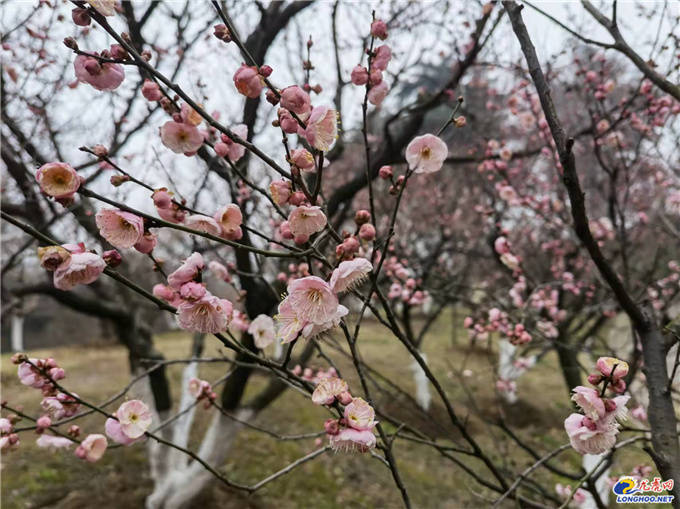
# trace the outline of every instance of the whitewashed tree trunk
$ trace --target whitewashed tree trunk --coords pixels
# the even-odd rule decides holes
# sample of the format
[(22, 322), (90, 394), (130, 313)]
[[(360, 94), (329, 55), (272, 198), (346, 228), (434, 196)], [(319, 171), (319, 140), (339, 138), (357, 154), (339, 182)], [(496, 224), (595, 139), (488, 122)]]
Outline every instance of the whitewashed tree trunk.
[[(188, 507), (192, 500), (214, 480), (214, 476), (195, 460), (190, 463), (174, 466), (163, 478), (156, 482), (154, 490), (146, 499), (146, 509), (179, 509)], [(216, 469), (220, 469), (233, 445), (238, 432), (243, 425), (215, 411), (210, 425), (204, 437), (197, 455)], [(236, 418), (243, 421), (247, 421), (253, 418), (254, 412), (249, 409), (241, 409), (234, 414)]]
[[(519, 366), (516, 362), (518, 358), (517, 354), (518, 348), (506, 340), (499, 340), (499, 348), (498, 379), (509, 382), (513, 382), (518, 379), (526, 372), (528, 368), (534, 365), (536, 358), (535, 356), (524, 358), (524, 363)], [(517, 402), (518, 398), (516, 390), (509, 390), (505, 391), (499, 391), (502, 398), (509, 404), (513, 404)]]
[[(608, 506), (610, 488), (608, 482), (610, 471), (608, 467), (598, 478), (595, 484), (596, 490), (601, 500), (605, 506)], [(582, 460), (582, 465), (585, 471), (589, 472), (598, 465), (598, 464), (607, 453), (595, 455), (584, 454)], [(581, 509), (597, 509), (597, 505), (592, 495), (588, 492), (584, 490), (586, 495), (585, 501), (580, 506)]]
[[(172, 442), (181, 447), (185, 448), (188, 444), (191, 428), (196, 410), (195, 399), (191, 394), (189, 390), (189, 381), (198, 376), (198, 363), (192, 362), (184, 367), (181, 384), (181, 396), (178, 411), (181, 415), (170, 427), (172, 430)], [(189, 461), (187, 455), (180, 451), (175, 449), (170, 449), (168, 453), (167, 463), (169, 469), (175, 469), (184, 466)]]
[(20, 314), (12, 314), (11, 323), (11, 350), (17, 352), (22, 352), (24, 349), (23, 333), (24, 329), (24, 316)]
[[(499, 351), (498, 374), (499, 379), (510, 381), (515, 380), (515, 374), (514, 359), (517, 348), (508, 341), (502, 339), (499, 343)], [(507, 403), (512, 404), (516, 403), (518, 399), (516, 391), (501, 391), (500, 395)]]
[[(416, 402), (426, 411), (430, 410), (431, 398), (430, 383), (425, 372), (418, 363), (414, 360), (410, 367), (413, 373), (414, 381), (416, 389), (415, 394)], [(427, 362), (427, 358), (425, 354), (421, 353), (423, 361)]]

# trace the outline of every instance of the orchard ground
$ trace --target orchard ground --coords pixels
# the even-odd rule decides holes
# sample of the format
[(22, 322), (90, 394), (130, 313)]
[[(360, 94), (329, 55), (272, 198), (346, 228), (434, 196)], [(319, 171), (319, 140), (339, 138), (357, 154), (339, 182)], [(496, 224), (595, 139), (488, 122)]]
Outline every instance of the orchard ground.
[[(512, 406), (502, 404), (494, 391), (494, 355), (490, 355), (488, 344), (470, 345), (464, 330), (454, 331), (450, 315), (443, 316), (434, 326), (423, 347), (430, 366), (442, 382), (459, 416), (466, 421), (472, 435), (516, 476), (535, 461), (493, 424), (502, 416), (541, 456), (567, 442), (562, 423), (572, 408), (553, 352), (518, 381), (519, 402)], [(144, 498), (152, 489), (143, 445), (108, 450), (101, 462), (90, 464), (76, 458), (71, 451), (51, 452), (37, 448), (32, 433), (23, 433), (19, 449), (2, 455), (2, 504), (5, 509), (48, 507), (69, 509), (96, 507), (143, 507)], [(250, 495), (234, 491), (215, 481), (196, 503), (196, 507), (246, 508), (401, 508), (401, 501), (387, 468), (372, 456), (327, 453), (301, 466)], [(455, 508), (490, 505), (496, 495), (482, 488), (458, 467), (431, 448), (397, 438), (395, 450), (399, 466), (415, 508)], [(130, 381), (125, 347), (109, 345), (89, 348), (67, 347), (29, 352), (32, 357), (54, 357), (67, 372), (63, 385), (87, 400), (100, 403), (120, 390)], [(234, 481), (252, 485), (319, 447), (314, 438), (297, 441), (280, 441), (254, 429), (244, 428), (221, 472)], [(363, 323), (359, 339), (360, 352), (370, 365), (413, 394), (413, 380), (409, 357), (397, 339), (377, 323), (369, 320)], [(284, 435), (321, 431), (328, 413), (297, 392), (290, 389), (257, 417), (256, 424)], [(432, 419), (417, 411), (405, 396), (378, 398), (378, 407), (399, 420), (420, 423), (420, 428), (447, 444), (461, 443), (457, 432), (450, 427), (442, 403), (433, 391)], [(34, 416), (39, 412), (40, 392), (20, 385), (8, 353), (2, 355), (2, 399)], [(187, 358), (192, 338), (182, 331), (158, 335), (155, 346), (169, 359)], [(611, 474), (627, 475), (637, 463), (651, 464), (648, 456), (636, 445), (616, 454)], [(582, 458), (571, 450), (561, 454), (553, 464), (576, 473)], [(213, 382), (226, 372), (226, 364), (203, 364), (200, 368), (200, 377)], [(200, 406), (190, 448), (195, 449), (211, 411)], [(103, 432), (103, 417), (91, 416), (79, 423), (84, 432)], [(355, 372), (350, 368), (351, 358), (327, 347), (342, 374)], [(531, 475), (548, 486), (569, 481), (540, 469)], [(207, 336), (204, 357), (227, 354), (213, 337)], [(174, 395), (179, 394), (182, 366), (175, 365), (168, 367)], [(265, 375), (258, 374), (248, 388), (251, 395), (266, 383)], [(478, 460), (458, 455), (477, 472), (484, 471)], [(355, 395), (361, 394), (358, 379), (347, 378)], [(316, 355), (309, 366), (326, 367), (325, 361)], [(385, 424), (388, 433), (396, 428)], [(342, 345), (337, 331), (333, 337)], [(118, 403), (107, 408), (113, 412)], [(525, 487), (522, 493), (532, 496)]]

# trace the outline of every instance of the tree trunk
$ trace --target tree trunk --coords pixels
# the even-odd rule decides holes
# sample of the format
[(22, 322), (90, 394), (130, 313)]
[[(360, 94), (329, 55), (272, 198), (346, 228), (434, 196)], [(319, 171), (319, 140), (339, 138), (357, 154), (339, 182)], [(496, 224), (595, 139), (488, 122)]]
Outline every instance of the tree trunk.
[[(147, 497), (145, 507), (149, 509), (178, 509), (189, 507), (194, 498), (214, 481), (213, 475), (197, 462), (193, 461), (188, 464), (174, 466), (156, 485), (153, 492)], [(197, 454), (208, 463), (220, 469), (233, 445), (238, 432), (243, 425), (215, 411), (210, 425), (202, 442), (201, 447)], [(239, 420), (248, 421), (254, 417), (254, 411), (250, 409), (241, 409), (234, 414)]]
[(566, 386), (568, 392), (571, 393), (572, 389), (577, 386), (582, 385), (582, 380), (581, 371), (578, 362), (578, 353), (568, 341), (565, 333), (561, 333), (555, 341), (555, 346), (558, 356), (559, 363)]
[(15, 352), (23, 352), (24, 350), (23, 334), (24, 326), (24, 316), (16, 313), (12, 314), (11, 323), (11, 350)]

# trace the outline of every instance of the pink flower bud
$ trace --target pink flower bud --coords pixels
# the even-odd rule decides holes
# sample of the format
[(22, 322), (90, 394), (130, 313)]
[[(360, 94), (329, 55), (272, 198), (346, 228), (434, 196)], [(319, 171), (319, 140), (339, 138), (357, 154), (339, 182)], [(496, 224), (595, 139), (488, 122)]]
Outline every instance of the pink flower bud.
[(369, 76), (369, 83), (372, 87), (378, 85), (383, 82), (383, 78), (382, 71), (378, 69), (372, 69)]
[(268, 90), (266, 93), (266, 99), (269, 103), (273, 105), (277, 105), (279, 102), (279, 98), (272, 90)]
[(111, 57), (114, 59), (121, 60), (125, 60), (128, 56), (128, 54), (126, 50), (121, 45), (117, 44), (113, 44), (110, 48)]
[(219, 39), (225, 42), (231, 42), (232, 38), (231, 39), (231, 34), (229, 30), (225, 24), (219, 24), (214, 26), (214, 36)]
[(72, 425), (69, 427), (68, 434), (73, 437), (78, 437), (80, 434), (80, 429), (78, 425)]
[(60, 380), (65, 378), (65, 372), (63, 368), (58, 367), (54, 367), (49, 370), (49, 374), (52, 379), (56, 381)]
[(306, 200), (306, 198), (303, 192), (301, 191), (297, 191), (293, 193), (292, 193), (289, 199), (289, 203), (295, 206), (299, 206), (303, 204)]
[(229, 151), (229, 147), (226, 143), (222, 142), (218, 142), (214, 144), (214, 149), (217, 155), (221, 157), (224, 157), (228, 155)]
[(38, 428), (42, 428), (43, 429), (47, 428), (51, 426), (52, 422), (49, 416), (45, 415), (44, 415), (37, 419), (36, 424)]
[(382, 166), (379, 170), (379, 177), (386, 180), (391, 179), (393, 175), (393, 171), (391, 166)]
[(367, 241), (374, 241), (376, 234), (375, 228), (371, 223), (366, 223), (361, 226), (359, 232), (359, 236), (362, 240)]
[(89, 26), (91, 22), (91, 19), (87, 9), (79, 8), (74, 8), (72, 11), (72, 19), (75, 24), (79, 26)]
[(587, 379), (590, 384), (595, 386), (602, 382), (603, 378), (601, 375), (597, 374), (591, 374), (589, 375), (588, 375)]
[(457, 128), (461, 128), (465, 126), (466, 124), (466, 117), (464, 116), (458, 116), (454, 121), (454, 123)]
[(93, 147), (92, 150), (95, 155), (100, 158), (104, 158), (104, 157), (108, 156), (108, 150), (104, 145), (98, 144)]
[(118, 251), (114, 249), (106, 251), (102, 254), (102, 257), (106, 263), (110, 267), (116, 267), (122, 263), (122, 257)]
[(146, 78), (142, 87), (142, 94), (146, 100), (153, 102), (154, 101), (159, 101), (163, 97), (158, 84)]
[(353, 398), (351, 394), (347, 391), (340, 393), (337, 397), (338, 401), (343, 405), (347, 405), (351, 403)]
[(604, 403), (604, 407), (606, 412), (613, 412), (617, 407), (616, 401), (608, 399), (604, 399), (603, 401)]
[(266, 78), (270, 76), (272, 74), (273, 70), (269, 65), (264, 65), (259, 68), (259, 74), (264, 77)]
[(370, 213), (368, 210), (362, 209), (363, 210), (358, 210), (355, 215), (355, 223), (358, 225), (362, 225), (369, 222), (371, 218)]
[(371, 35), (384, 41), (388, 36), (387, 30), (387, 26), (385, 22), (381, 20), (375, 20), (371, 25)]
[(339, 432), (339, 423), (337, 419), (327, 419), (324, 424), (324, 428), (325, 432), (329, 435), (337, 435)]
[(351, 82), (355, 85), (360, 86), (364, 85), (368, 82), (368, 78), (369, 78), (367, 69), (362, 66), (358, 65), (353, 68), (351, 75)]
[(309, 239), (309, 236), (304, 234), (299, 234), (294, 237), (294, 242), (298, 245), (302, 245), (306, 243)]

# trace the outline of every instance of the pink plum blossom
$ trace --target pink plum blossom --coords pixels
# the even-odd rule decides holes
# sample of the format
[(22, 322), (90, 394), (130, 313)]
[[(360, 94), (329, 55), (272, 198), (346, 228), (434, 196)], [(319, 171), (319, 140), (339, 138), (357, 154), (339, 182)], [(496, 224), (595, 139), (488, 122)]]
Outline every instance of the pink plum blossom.
[(333, 403), (336, 397), (343, 393), (348, 391), (348, 384), (342, 379), (335, 377), (329, 377), (331, 378), (326, 378), (320, 381), (313, 392), (311, 398), (313, 403), (317, 405), (329, 405)]
[[(234, 163), (241, 159), (245, 153), (246, 148), (241, 144), (234, 141), (229, 137), (223, 134), (221, 138), (222, 144), (226, 146), (218, 148), (221, 153), (217, 154), (224, 157), (226, 157)], [(248, 129), (245, 124), (239, 124), (232, 127), (231, 130), (232, 134), (242, 139), (247, 139)], [(216, 145), (216, 152), (218, 149)]]
[(326, 322), (319, 324), (308, 322), (302, 330), (301, 335), (308, 339), (312, 338), (318, 335), (339, 325), (341, 319), (348, 314), (349, 309), (342, 305), (338, 305), (336, 311), (332, 317)]
[(120, 425), (120, 431), (129, 438), (134, 439), (140, 438), (148, 429), (152, 422), (152, 416), (148, 406), (140, 400), (130, 400), (120, 405), (116, 412), (116, 416)]
[(288, 219), (290, 226), (290, 230), (294, 236), (302, 235), (308, 237), (315, 233), (320, 232), (326, 226), (327, 220), (320, 207), (316, 206), (300, 206), (292, 211)]
[(54, 436), (43, 433), (36, 441), (36, 445), (40, 448), (55, 450), (64, 449), (69, 448), (74, 442), (68, 438), (64, 437)]
[(222, 231), (220, 224), (216, 220), (211, 217), (200, 214), (193, 214), (185, 218), (185, 225), (189, 228), (216, 236), (220, 235)]
[(367, 95), (368, 101), (372, 104), (376, 106), (380, 106), (385, 98), (389, 91), (389, 88), (386, 82), (384, 80), (375, 86), (371, 87)]
[(298, 115), (303, 115), (309, 113), (311, 110), (311, 101), (309, 95), (297, 85), (284, 88), (281, 92), (280, 104), (284, 108)]
[(373, 432), (369, 430), (360, 431), (352, 428), (346, 428), (341, 430), (336, 435), (329, 435), (329, 440), (331, 448), (335, 451), (348, 452), (366, 452), (376, 446), (376, 438)]
[(290, 158), (293, 164), (295, 164), (300, 170), (305, 171), (314, 171), (315, 167), (315, 163), (313, 155), (307, 150), (303, 148), (292, 150)]
[(607, 377), (611, 376), (614, 380), (622, 378), (628, 374), (629, 368), (628, 364), (624, 361), (611, 357), (601, 357), (597, 359), (596, 367), (603, 376)]
[(357, 430), (363, 431), (372, 429), (376, 424), (374, 420), (375, 416), (375, 412), (371, 405), (362, 398), (353, 398), (352, 402), (345, 407), (344, 416), (349, 426)]
[(605, 406), (604, 401), (600, 398), (598, 390), (581, 386), (577, 386), (573, 390), (572, 400), (580, 407), (586, 416), (590, 417), (594, 421), (605, 415)]
[(188, 390), (190, 394), (197, 399), (211, 396), (212, 388), (209, 382), (194, 377), (189, 380)]
[(57, 199), (65, 199), (72, 198), (79, 188), (81, 184), (81, 179), (75, 170), (69, 164), (61, 162), (53, 162), (42, 165), (38, 170), (36, 174), (36, 178), (43, 193)]
[(106, 263), (98, 254), (87, 252), (81, 253), (72, 253), (70, 261), (66, 266), (62, 265), (54, 272), (53, 283), (55, 287), (61, 290), (67, 291), (80, 284), (85, 285), (90, 284), (96, 280), (106, 267)]
[(131, 248), (140, 240), (144, 233), (144, 219), (134, 214), (117, 209), (102, 209), (95, 215), (95, 221), (101, 235), (112, 245), (120, 249)]
[(196, 126), (173, 121), (167, 121), (160, 129), (160, 134), (162, 143), (171, 150), (176, 153), (193, 153), (197, 151), (203, 143), (204, 139), (203, 135)]
[(105, 436), (101, 434), (91, 434), (86, 437), (76, 449), (75, 452), (76, 456), (89, 462), (96, 462), (103, 456), (107, 448), (108, 444)]
[(600, 454), (612, 448), (616, 442), (616, 437), (618, 430), (617, 425), (612, 423), (610, 419), (595, 422), (589, 418), (581, 414), (573, 413), (565, 421), (565, 429), (569, 437), (572, 447), (581, 454)]
[(286, 204), (291, 195), (291, 182), (286, 180), (276, 180), (271, 183), (269, 187), (270, 193), (274, 202), (280, 206)]
[(248, 329), (249, 334), (253, 335), (255, 346), (259, 349), (263, 349), (273, 343), (276, 335), (275, 327), (273, 319), (269, 316), (265, 314), (260, 314), (252, 321)]
[(384, 40), (388, 37), (387, 30), (387, 26), (385, 22), (381, 20), (377, 19), (372, 22), (370, 31), (372, 36), (380, 39)]
[(295, 340), (301, 332), (305, 325), (305, 324), (298, 315), (288, 298), (286, 298), (279, 304), (278, 313), (275, 317), (278, 324), (277, 331), (277, 336), (281, 339), (282, 343), (289, 343)]
[(143, 254), (147, 254), (151, 253), (157, 244), (157, 235), (149, 231), (146, 231), (133, 247), (134, 249)]
[(307, 140), (312, 146), (321, 151), (327, 152), (337, 137), (337, 115), (336, 111), (325, 106), (314, 107), (308, 120), (304, 134)]
[(194, 280), (204, 267), (204, 262), (200, 253), (195, 252), (186, 259), (180, 267), (167, 277), (169, 286), (177, 290), (185, 283)]
[(331, 277), (330, 284), (332, 291), (336, 293), (340, 293), (349, 290), (358, 285), (365, 280), (373, 268), (371, 262), (364, 258), (356, 258), (352, 260), (341, 262), (337, 268), (333, 272)]
[(416, 173), (430, 173), (439, 171), (442, 167), (443, 163), (448, 155), (448, 150), (446, 144), (439, 138), (430, 134), (415, 137), (406, 148), (405, 157), (410, 168)]
[(221, 263), (213, 260), (208, 263), (208, 269), (213, 273), (216, 278), (223, 280), (230, 280), (230, 275), (228, 269)]
[(214, 214), (214, 219), (220, 228), (220, 234), (228, 239), (237, 240), (242, 237), (241, 225), (243, 220), (243, 216), (240, 207), (237, 205), (232, 203), (221, 208)]
[(247, 97), (252, 98), (257, 98), (260, 94), (264, 86), (263, 78), (259, 74), (257, 67), (242, 64), (234, 74), (233, 79), (238, 92)]
[(97, 11), (104, 16), (114, 16), (116, 12), (115, 8), (116, 4), (116, 0), (89, 0), (87, 3), (91, 5)]
[(145, 99), (152, 102), (160, 100), (163, 97), (158, 84), (146, 78), (142, 87), (141, 92)]
[(392, 57), (392, 53), (390, 47), (387, 45), (382, 45), (375, 49), (374, 56), (372, 59), (371, 66), (372, 69), (377, 69), (381, 71), (385, 71)]
[(56, 246), (39, 247), (37, 251), (41, 266), (48, 271), (54, 271), (62, 265), (66, 266), (70, 263), (71, 253), (67, 250), (60, 246)]
[(191, 281), (184, 284), (180, 289), (180, 294), (181, 298), (190, 301), (195, 301), (200, 299), (205, 296), (207, 291), (205, 285), (201, 283)]
[(309, 322), (321, 325), (333, 319), (337, 313), (338, 307), (338, 300), (327, 282), (315, 276), (308, 276), (294, 280), (288, 286), (288, 295), (287, 299), (300, 317), (305, 323)]
[(108, 437), (116, 443), (126, 446), (131, 445), (144, 439), (143, 435), (137, 438), (131, 438), (125, 434), (122, 430), (121, 423), (117, 420), (112, 418), (108, 418), (105, 423), (105, 432)]
[(117, 63), (103, 62), (99, 62), (96, 58), (84, 55), (78, 55), (74, 62), (75, 73), (78, 80), (89, 84), (94, 88), (98, 90), (113, 90), (119, 87), (124, 80), (125, 76), (125, 72), (123, 66)]
[(369, 78), (368, 71), (365, 67), (358, 65), (353, 68), (351, 75), (351, 81), (354, 85), (361, 86), (367, 84)]
[(221, 299), (210, 294), (207, 294), (199, 300), (193, 301), (185, 301), (180, 304), (178, 308), (178, 323), (182, 329), (196, 332), (211, 333), (213, 334), (226, 331), (232, 317), (233, 307), (232, 303), (225, 299)]

